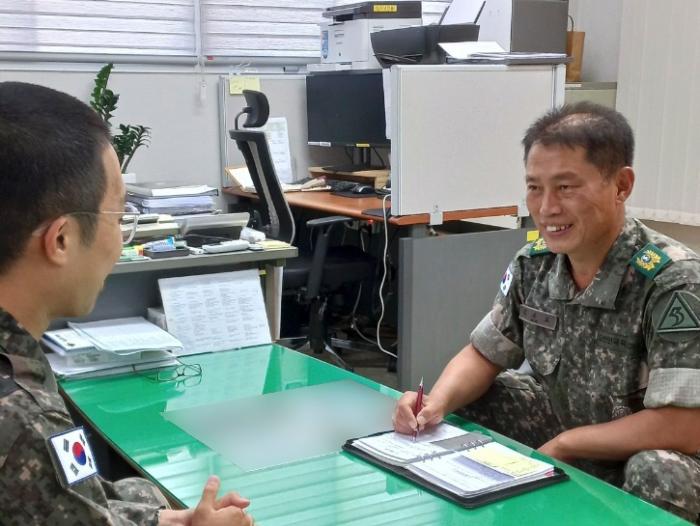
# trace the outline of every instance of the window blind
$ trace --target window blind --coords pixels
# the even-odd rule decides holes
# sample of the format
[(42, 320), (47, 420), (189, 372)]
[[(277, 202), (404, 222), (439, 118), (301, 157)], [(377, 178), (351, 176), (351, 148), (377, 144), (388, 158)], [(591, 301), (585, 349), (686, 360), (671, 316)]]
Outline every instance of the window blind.
[[(199, 55), (218, 57), (250, 57), (252, 62), (257, 58), (278, 58), (282, 63), (286, 57), (314, 62), (320, 56), (319, 27), (324, 9), (339, 3), (350, 3), (354, 1), (310, 0), (300, 2), (293, 0), (1, 0), (0, 5), (0, 51), (71, 54), (174, 56), (195, 57)], [(423, 24), (437, 23), (449, 0), (423, 2)]]
[(617, 108), (629, 119), (636, 136), (636, 157), (634, 165), (637, 177), (628, 208), (631, 215), (639, 218), (693, 225), (700, 225), (700, 100), (700, 34), (697, 29), (700, 18), (700, 3), (694, 0), (668, 0), (664, 2), (649, 0), (626, 0), (623, 4), (618, 77)]
[[(202, 16), (202, 47), (204, 55), (218, 57), (234, 56), (241, 57), (282, 57), (315, 60), (320, 56), (320, 32), (318, 24), (325, 20), (322, 15), (323, 10), (334, 5), (349, 3), (354, 1), (307, 0), (302, 3), (295, 0), (201, 0)], [(423, 2), (423, 24), (437, 22), (445, 8), (449, 4), (449, 0), (430, 2)]]
[(194, 0), (1, 0), (0, 5), (0, 51), (75, 54), (114, 54), (137, 55), (192, 56), (196, 54)]

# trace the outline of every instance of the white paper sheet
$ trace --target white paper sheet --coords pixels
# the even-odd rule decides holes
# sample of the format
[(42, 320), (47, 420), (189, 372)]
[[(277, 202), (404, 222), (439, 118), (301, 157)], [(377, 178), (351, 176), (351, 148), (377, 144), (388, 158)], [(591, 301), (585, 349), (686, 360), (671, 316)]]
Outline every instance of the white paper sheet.
[(182, 342), (184, 348), (182, 354), (210, 352), (271, 343), (271, 336), (258, 273), (256, 269), (249, 270), (160, 279), (159, 284), (168, 330)]
[(267, 139), (268, 145), (277, 176), (280, 182), (285, 183), (291, 183), (295, 180), (292, 169), (287, 120), (285, 117), (274, 117), (268, 119), (267, 123), (260, 130), (264, 131)]
[(101, 321), (81, 323), (69, 322), (68, 325), (82, 336), (92, 342), (96, 348), (121, 354), (127, 354), (139, 352), (146, 350), (179, 350), (182, 346), (181, 342), (175, 337), (148, 321), (142, 317), (130, 317), (128, 318), (110, 319)]

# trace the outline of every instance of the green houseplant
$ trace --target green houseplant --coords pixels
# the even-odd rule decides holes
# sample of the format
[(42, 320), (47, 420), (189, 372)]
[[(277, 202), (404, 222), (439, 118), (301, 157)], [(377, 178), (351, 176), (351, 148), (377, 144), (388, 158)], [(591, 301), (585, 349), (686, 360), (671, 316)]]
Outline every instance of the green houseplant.
[[(138, 125), (131, 125), (119, 124), (119, 134), (112, 134), (112, 141), (120, 163), (122, 173), (126, 172), (129, 164), (138, 148), (142, 146), (147, 146), (151, 135), (149, 127)], [(108, 81), (114, 65), (110, 63), (101, 68), (94, 81), (94, 87), (91, 94), (90, 105), (111, 128), (111, 118), (112, 118), (120, 96), (108, 88)]]

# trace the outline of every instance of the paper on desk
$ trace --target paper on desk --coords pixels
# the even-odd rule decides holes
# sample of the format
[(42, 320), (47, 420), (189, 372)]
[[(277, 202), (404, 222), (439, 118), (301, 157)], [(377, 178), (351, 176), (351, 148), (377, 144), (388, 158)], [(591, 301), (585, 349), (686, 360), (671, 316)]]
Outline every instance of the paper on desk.
[(295, 180), (292, 169), (287, 120), (286, 117), (274, 117), (268, 119), (266, 124), (257, 130), (264, 131), (266, 136), (270, 153), (277, 177), (281, 183), (291, 183)]
[(355, 446), (391, 463), (405, 463), (422, 458), (444, 453), (446, 449), (434, 443), (447, 439), (459, 436), (467, 436), (468, 432), (446, 423), (441, 423), (431, 429), (419, 433), (415, 441), (412, 436), (393, 432), (361, 438), (354, 441)]
[[(256, 189), (253, 182), (250, 174), (248, 168), (244, 166), (245, 167), (226, 167), (225, 169), (226, 173), (234, 186), (240, 187), (244, 191), (254, 193), (256, 193)], [(280, 182), (280, 185), (283, 192), (303, 191), (302, 183), (288, 183)]]
[(123, 355), (114, 355), (114, 360), (97, 363), (74, 365), (69, 365), (64, 357), (54, 353), (47, 354), (47, 359), (53, 372), (59, 377), (76, 379), (119, 374), (170, 366), (178, 364), (177, 360), (169, 353), (165, 351), (146, 351), (137, 354)]
[(480, 53), (484, 53), (503, 52), (504, 50), (496, 41), (471, 41), (469, 42), (459, 42), (439, 43), (439, 45), (450, 57), (461, 60), (470, 58), (473, 54)]
[(82, 323), (68, 322), (68, 325), (82, 336), (92, 342), (96, 348), (120, 354), (127, 354), (140, 352), (146, 350), (174, 350), (182, 348), (182, 344), (179, 340), (142, 317), (131, 317)]
[(551, 470), (551, 466), (540, 461), (520, 454), (496, 442), (491, 442), (482, 447), (476, 448), (471, 450), (463, 451), (462, 455), (512, 477), (522, 477), (541, 473)]
[(249, 270), (159, 279), (158, 281), (169, 332), (182, 341), (184, 354), (210, 352), (271, 343), (271, 337), (261, 287), (260, 278), (257, 269)]

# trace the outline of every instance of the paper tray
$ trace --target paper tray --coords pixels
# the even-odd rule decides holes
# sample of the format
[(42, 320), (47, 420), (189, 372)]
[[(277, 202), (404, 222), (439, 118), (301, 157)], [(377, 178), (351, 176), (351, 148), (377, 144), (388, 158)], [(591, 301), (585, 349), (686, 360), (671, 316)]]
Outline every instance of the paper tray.
[(555, 467), (552, 475), (540, 479), (492, 492), (470, 497), (462, 497), (451, 492), (426, 480), (403, 467), (397, 466), (384, 462), (356, 447), (353, 443), (355, 439), (350, 439), (343, 445), (342, 449), (370, 463), (411, 481), (433, 493), (465, 508), (471, 509), (500, 500), (570, 479), (561, 468)]

